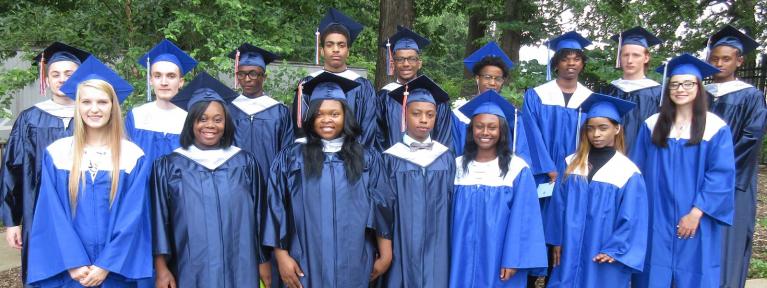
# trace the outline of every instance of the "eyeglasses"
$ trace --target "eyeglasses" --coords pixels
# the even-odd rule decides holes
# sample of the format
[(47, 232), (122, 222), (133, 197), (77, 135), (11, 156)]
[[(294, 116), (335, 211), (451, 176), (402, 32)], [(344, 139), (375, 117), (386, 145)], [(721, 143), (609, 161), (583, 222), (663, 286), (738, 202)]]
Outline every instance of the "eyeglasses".
[(504, 82), (505, 78), (502, 76), (496, 76), (485, 74), (481, 74), (479, 75), (478, 75), (481, 80), (489, 82), (490, 80), (500, 83)]
[(265, 73), (260, 73), (255, 70), (252, 70), (247, 72), (243, 71), (238, 71), (236, 74), (237, 78), (240, 79), (245, 79), (247, 75), (248, 76), (252, 79), (257, 79), (261, 78), (265, 76)]
[(678, 90), (680, 86), (685, 90), (691, 90), (695, 87), (697, 83), (693, 81), (685, 81), (683, 82), (670, 82), (668, 86), (670, 90)]
[(413, 56), (411, 57), (404, 58), (402, 57), (394, 57), (393, 59), (395, 63), (401, 64), (407, 61), (407, 62), (411, 63), (415, 63), (421, 60), (417, 57)]

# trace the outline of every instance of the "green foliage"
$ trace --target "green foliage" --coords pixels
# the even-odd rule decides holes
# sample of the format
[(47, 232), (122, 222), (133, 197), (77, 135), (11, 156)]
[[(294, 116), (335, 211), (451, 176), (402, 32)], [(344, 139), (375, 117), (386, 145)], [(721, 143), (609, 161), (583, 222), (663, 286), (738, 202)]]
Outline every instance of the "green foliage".
[(760, 278), (767, 278), (767, 261), (761, 259), (757, 259), (755, 258), (751, 260), (749, 269), (748, 276), (749, 279)]
[(274, 63), (270, 64), (268, 77), (264, 84), (264, 89), (271, 97), (288, 105), (292, 103), (296, 91), (295, 90), (298, 80), (308, 74), (307, 69), (300, 68), (298, 69), (290, 67), (286, 61), (282, 61), (281, 63)]
[[(11, 95), (23, 88), (37, 77), (37, 71), (36, 67), (34, 67), (26, 70), (18, 69), (11, 69), (0, 74), (0, 107), (9, 107), (13, 101)], [(0, 118), (8, 118), (11, 116), (9, 110), (5, 109), (0, 109)]]

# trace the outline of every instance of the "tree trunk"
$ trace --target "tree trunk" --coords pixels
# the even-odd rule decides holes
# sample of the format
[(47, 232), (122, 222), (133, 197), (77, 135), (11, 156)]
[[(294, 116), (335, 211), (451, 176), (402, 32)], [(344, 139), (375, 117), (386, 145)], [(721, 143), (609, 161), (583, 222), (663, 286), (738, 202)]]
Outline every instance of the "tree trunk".
[[(473, 11), (469, 17), (469, 21), (467, 37), (466, 41), (464, 58), (468, 56), (481, 47), (478, 40), (484, 37), (488, 25), (485, 23), (486, 17), (484, 12), (478, 10)], [(465, 96), (474, 95), (477, 93), (476, 85), (472, 80), (470, 83), (466, 81), (462, 88), (461, 95)], [(473, 76), (471, 71), (464, 70), (464, 74), (467, 79)]]
[[(380, 11), (378, 37), (378, 43), (385, 43), (389, 36), (396, 32), (396, 26), (401, 25), (407, 27), (412, 27), (415, 19), (414, 0), (380, 0)], [(394, 80), (394, 77), (387, 76), (388, 64), (386, 61), (387, 55), (386, 47), (379, 47), (379, 53), (377, 58), (375, 74), (375, 87), (379, 89)]]
[[(501, 37), (501, 47), (509, 56), (514, 63), (519, 62), (519, 52), (521, 44), (521, 33), (518, 31), (514, 31), (510, 29), (503, 29)], [(520, 19), (520, 10), (518, 6), (522, 4), (522, 0), (505, 0), (503, 22), (509, 23)]]

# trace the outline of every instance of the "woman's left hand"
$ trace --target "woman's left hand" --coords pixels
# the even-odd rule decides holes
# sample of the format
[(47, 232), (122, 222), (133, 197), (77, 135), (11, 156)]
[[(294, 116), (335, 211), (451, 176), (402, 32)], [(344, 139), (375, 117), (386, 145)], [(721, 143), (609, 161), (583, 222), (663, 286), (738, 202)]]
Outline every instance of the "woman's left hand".
[(376, 279), (385, 273), (389, 268), (392, 260), (391, 257), (384, 256), (380, 256), (374, 261), (373, 271), (371, 272), (370, 279), (372, 281)]
[(600, 264), (605, 263), (614, 263), (615, 261), (615, 259), (608, 255), (603, 253), (598, 253), (593, 259), (593, 261)]
[(680, 219), (679, 223), (677, 226), (677, 234), (678, 238), (682, 239), (686, 239), (693, 238), (699, 225), (703, 212), (699, 209), (697, 207), (693, 207), (689, 213)]
[(86, 278), (80, 280), (80, 284), (87, 287), (92, 287), (100, 285), (105, 279), (110, 271), (101, 268), (94, 265), (88, 267), (90, 270)]
[(500, 273), (500, 280), (505, 282), (506, 281), (507, 281), (514, 276), (517, 270), (516, 269), (508, 268), (501, 268)]

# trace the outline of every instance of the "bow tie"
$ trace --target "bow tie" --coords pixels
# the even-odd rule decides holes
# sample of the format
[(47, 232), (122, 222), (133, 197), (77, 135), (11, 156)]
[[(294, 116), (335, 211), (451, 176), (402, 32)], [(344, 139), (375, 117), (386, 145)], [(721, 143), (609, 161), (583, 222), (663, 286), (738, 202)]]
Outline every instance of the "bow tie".
[(433, 142), (428, 143), (424, 143), (414, 142), (409, 145), (411, 153), (412, 152), (413, 152), (421, 150), (431, 150), (433, 146)]

